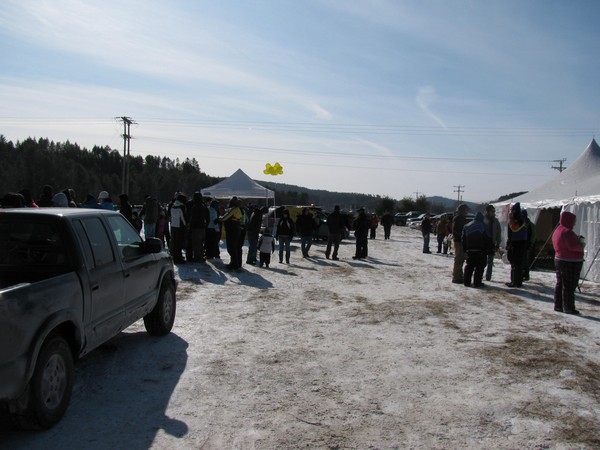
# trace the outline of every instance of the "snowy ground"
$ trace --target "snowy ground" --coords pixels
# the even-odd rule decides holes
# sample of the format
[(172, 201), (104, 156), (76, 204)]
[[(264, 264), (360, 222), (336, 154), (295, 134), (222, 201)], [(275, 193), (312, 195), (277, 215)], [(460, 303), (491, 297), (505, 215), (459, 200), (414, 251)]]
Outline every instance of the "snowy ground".
[(0, 449), (96, 449), (409, 448), (471, 448), (538, 449), (600, 448), (600, 285), (586, 282), (576, 300), (581, 318), (552, 311), (553, 273), (535, 271), (523, 289), (507, 289), (508, 268), (497, 262), (494, 278), (485, 289), (474, 289), (450, 283), (452, 257), (422, 253), (419, 232), (394, 226), (389, 242), (379, 237), (369, 242), (369, 259), (353, 261), (353, 241), (342, 244), (339, 262), (324, 259), (324, 243), (313, 246), (311, 259), (302, 259), (296, 242), (290, 266), (279, 264), (276, 256), (270, 269), (248, 266), (240, 273), (223, 270), (229, 256), (222, 252), (224, 262), (179, 266), (178, 313), (173, 333), (165, 338), (149, 338), (140, 322), (78, 363), (73, 400), (63, 420), (50, 431), (34, 433), (16, 431), (0, 421)]

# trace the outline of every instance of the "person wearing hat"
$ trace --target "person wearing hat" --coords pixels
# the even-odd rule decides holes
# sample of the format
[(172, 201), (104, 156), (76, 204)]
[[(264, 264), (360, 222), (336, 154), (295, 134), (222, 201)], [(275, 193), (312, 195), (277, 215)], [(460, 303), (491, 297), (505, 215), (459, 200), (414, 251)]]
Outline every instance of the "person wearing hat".
[[(170, 246), (173, 261), (177, 264), (181, 264), (185, 262), (182, 252), (185, 247), (186, 239), (187, 223), (188, 221), (186, 217), (185, 204), (187, 200), (186, 196), (181, 193), (177, 195), (172, 204), (170, 222), (172, 246)], [(191, 255), (187, 255), (189, 259)]]
[[(339, 205), (335, 205), (334, 210), (327, 218), (328, 236), (328, 240), (325, 254), (328, 260), (331, 254), (332, 260), (338, 260), (338, 252), (344, 228), (344, 222), (340, 212), (340, 208)], [(333, 246), (333, 254), (331, 252)]]
[(98, 199), (100, 208), (112, 211), (114, 211), (114, 204), (107, 191), (101, 191), (99, 194)]
[(510, 282), (505, 283), (509, 287), (521, 287), (523, 282), (523, 265), (526, 252), (529, 245), (528, 234), (528, 230), (525, 221), (521, 212), (520, 203), (518, 202), (511, 207), (507, 228), (507, 242), (506, 247), (507, 253), (507, 257), (511, 265)]
[(468, 207), (466, 204), (462, 204), (457, 207), (452, 223), (452, 240), (454, 247), (455, 256), (452, 277), (452, 283), (460, 284), (464, 284), (464, 277), (463, 266), (466, 258), (462, 246), (462, 233), (467, 221), (466, 216), (468, 211)]
[(69, 205), (67, 197), (63, 192), (60, 192), (55, 194), (52, 198), (52, 202), (54, 207), (69, 207)]
[(358, 215), (354, 222), (354, 232), (356, 239), (356, 250), (353, 259), (362, 259), (368, 257), (368, 245), (369, 221), (368, 217), (366, 216), (364, 208), (360, 208), (358, 211)]
[(486, 206), (484, 217), (484, 224), (486, 233), (492, 244), (492, 248), (487, 256), (487, 261), (485, 277), (486, 281), (491, 281), (495, 254), (499, 249), (501, 241), (501, 225), (495, 215), (495, 207), (490, 204)]

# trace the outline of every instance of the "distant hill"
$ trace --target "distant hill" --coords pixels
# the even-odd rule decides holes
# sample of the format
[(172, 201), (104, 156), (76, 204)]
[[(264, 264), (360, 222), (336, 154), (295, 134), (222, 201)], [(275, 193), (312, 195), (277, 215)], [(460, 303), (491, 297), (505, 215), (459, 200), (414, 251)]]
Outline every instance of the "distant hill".
[(443, 205), (447, 211), (451, 211), (455, 210), (458, 205), (463, 203), (467, 205), (471, 210), (475, 211), (482, 210), (484, 206), (484, 204), (466, 201), (460, 201), (460, 202), (455, 199), (451, 199), (444, 197), (438, 196), (426, 197), (431, 202), (432, 206), (436, 204)]
[[(259, 184), (273, 190), (277, 191), (275, 200), (277, 204), (313, 204), (322, 207), (327, 210), (332, 210), (335, 205), (339, 205), (344, 210), (355, 210), (360, 207), (364, 207), (368, 210), (374, 210), (383, 197), (379, 196), (356, 193), (344, 193), (322, 190), (311, 189), (295, 185), (256, 180)], [(451, 199), (439, 196), (426, 197), (432, 205), (441, 205), (445, 211), (451, 211), (455, 209), (459, 203), (455, 199)], [(482, 209), (482, 205), (474, 202), (461, 201), (469, 206), (469, 208), (476, 211)], [(398, 202), (402, 199), (393, 199)]]

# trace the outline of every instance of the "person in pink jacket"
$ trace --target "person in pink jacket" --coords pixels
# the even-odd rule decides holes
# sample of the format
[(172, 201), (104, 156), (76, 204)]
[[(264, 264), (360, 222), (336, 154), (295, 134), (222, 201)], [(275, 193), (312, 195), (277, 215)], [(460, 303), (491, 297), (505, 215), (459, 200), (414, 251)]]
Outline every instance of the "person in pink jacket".
[(581, 314), (575, 308), (575, 290), (578, 284), (583, 263), (584, 251), (584, 240), (583, 236), (578, 236), (573, 230), (576, 220), (576, 215), (565, 210), (560, 217), (560, 223), (552, 235), (552, 241), (555, 252), (556, 282), (554, 293), (554, 311), (563, 312), (569, 314)]

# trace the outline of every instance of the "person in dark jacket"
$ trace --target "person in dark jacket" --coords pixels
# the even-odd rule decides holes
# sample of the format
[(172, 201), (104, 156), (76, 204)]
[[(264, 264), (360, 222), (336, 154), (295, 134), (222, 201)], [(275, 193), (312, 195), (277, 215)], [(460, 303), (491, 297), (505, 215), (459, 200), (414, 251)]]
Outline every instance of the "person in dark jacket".
[(573, 231), (576, 221), (576, 217), (572, 212), (564, 211), (560, 217), (560, 223), (552, 235), (552, 242), (555, 252), (556, 282), (554, 292), (554, 311), (577, 315), (581, 313), (575, 307), (575, 290), (578, 284), (581, 270), (583, 265), (585, 240), (583, 236), (579, 236)]
[(529, 219), (527, 211), (524, 209), (522, 209), (522, 215), (528, 231), (528, 244), (527, 248), (525, 252), (523, 266), (523, 281), (528, 281), (530, 278), (530, 269), (534, 263), (535, 257), (535, 250), (536, 228), (535, 224)]
[(225, 228), (227, 251), (230, 256), (230, 263), (226, 267), (230, 269), (237, 270), (241, 269), (242, 265), (242, 260), (239, 248), (239, 242), (241, 238), (241, 225), (243, 218), (243, 213), (241, 207), (241, 203), (235, 195), (229, 202), (229, 209), (219, 219), (223, 224)]
[(268, 207), (260, 207), (256, 205), (248, 208), (250, 214), (247, 226), (246, 228), (248, 244), (248, 251), (246, 263), (252, 265), (256, 264), (257, 260), (258, 242), (263, 220), (263, 214), (268, 212)]
[(356, 239), (356, 252), (352, 259), (362, 259), (368, 257), (368, 247), (369, 221), (368, 217), (366, 216), (364, 208), (360, 208), (358, 211), (358, 215), (354, 222), (354, 232)]
[(196, 262), (204, 262), (206, 258), (205, 250), (206, 234), (209, 217), (209, 211), (205, 204), (201, 192), (195, 192), (193, 196), (188, 225), (191, 244), (191, 257), (191, 261)]
[(44, 185), (42, 189), (42, 193), (40, 197), (36, 202), (36, 204), (40, 207), (51, 207), (54, 205), (53, 204), (52, 200), (54, 195), (53, 193), (53, 189), (51, 185)]
[(423, 238), (423, 253), (431, 253), (429, 248), (430, 240), (430, 236), (432, 229), (430, 214), (426, 213), (421, 223), (421, 230)]
[(290, 245), (294, 232), (295, 226), (293, 221), (290, 217), (289, 211), (285, 209), (282, 213), (282, 216), (277, 223), (276, 236), (275, 236), (278, 241), (279, 245), (279, 262), (283, 263), (284, 248), (285, 250), (286, 263), (289, 264), (290, 262)]
[(302, 254), (304, 258), (308, 258), (310, 249), (312, 245), (313, 235), (316, 228), (316, 224), (314, 219), (312, 215), (309, 210), (306, 206), (302, 211), (301, 215), (297, 218), (296, 223), (296, 228), (300, 236), (301, 242), (301, 246)]
[(484, 271), (487, 261), (487, 255), (492, 247), (491, 240), (487, 235), (483, 221), (483, 213), (477, 212), (473, 221), (464, 226), (461, 239), (462, 248), (466, 255), (466, 264), (464, 270), (464, 286), (471, 286), (471, 281), (474, 288), (485, 286), (482, 282)]
[(445, 255), (448, 251), (447, 246), (443, 245), (446, 238), (447, 229), (448, 223), (447, 216), (446, 214), (442, 214), (436, 224), (436, 230), (435, 228), (436, 233), (437, 247), (437, 254), (442, 253), (442, 248)]
[(486, 233), (490, 239), (492, 244), (492, 247), (487, 257), (486, 272), (485, 277), (487, 281), (491, 281), (495, 254), (499, 249), (501, 241), (501, 225), (495, 215), (495, 207), (489, 203), (486, 207), (484, 218), (484, 225), (486, 229)]
[(390, 211), (385, 211), (381, 218), (381, 223), (384, 229), (384, 239), (386, 240), (390, 239), (391, 229), (393, 222), (394, 219)]
[[(332, 260), (338, 260), (338, 251), (344, 229), (344, 220), (340, 212), (340, 207), (335, 204), (334, 210), (327, 218), (328, 236), (328, 240), (325, 253), (328, 260), (331, 254)], [(333, 246), (333, 254), (331, 252)]]
[(520, 203), (518, 202), (511, 207), (507, 228), (507, 242), (506, 247), (508, 259), (511, 265), (510, 282), (505, 283), (509, 287), (521, 287), (523, 280), (523, 264), (526, 252), (529, 245), (529, 239), (527, 226), (521, 212)]
[(86, 208), (97, 209), (100, 207), (98, 202), (94, 195), (88, 193), (86, 197), (86, 200), (79, 206), (82, 208)]
[(463, 284), (464, 280), (463, 266), (465, 259), (465, 254), (462, 248), (462, 232), (467, 220), (466, 215), (468, 211), (468, 207), (465, 203), (458, 206), (458, 207), (453, 218), (452, 225), (452, 242), (454, 249), (455, 256), (452, 277), (452, 283)]
[(132, 206), (129, 201), (128, 194), (123, 193), (119, 195), (120, 206), (119, 204), (119, 212), (131, 223), (133, 223), (132, 212)]
[(157, 233), (156, 230), (158, 219), (159, 213), (158, 200), (148, 195), (145, 196), (144, 204), (140, 213), (140, 217), (143, 218), (144, 228), (144, 233), (145, 237), (156, 237)]

